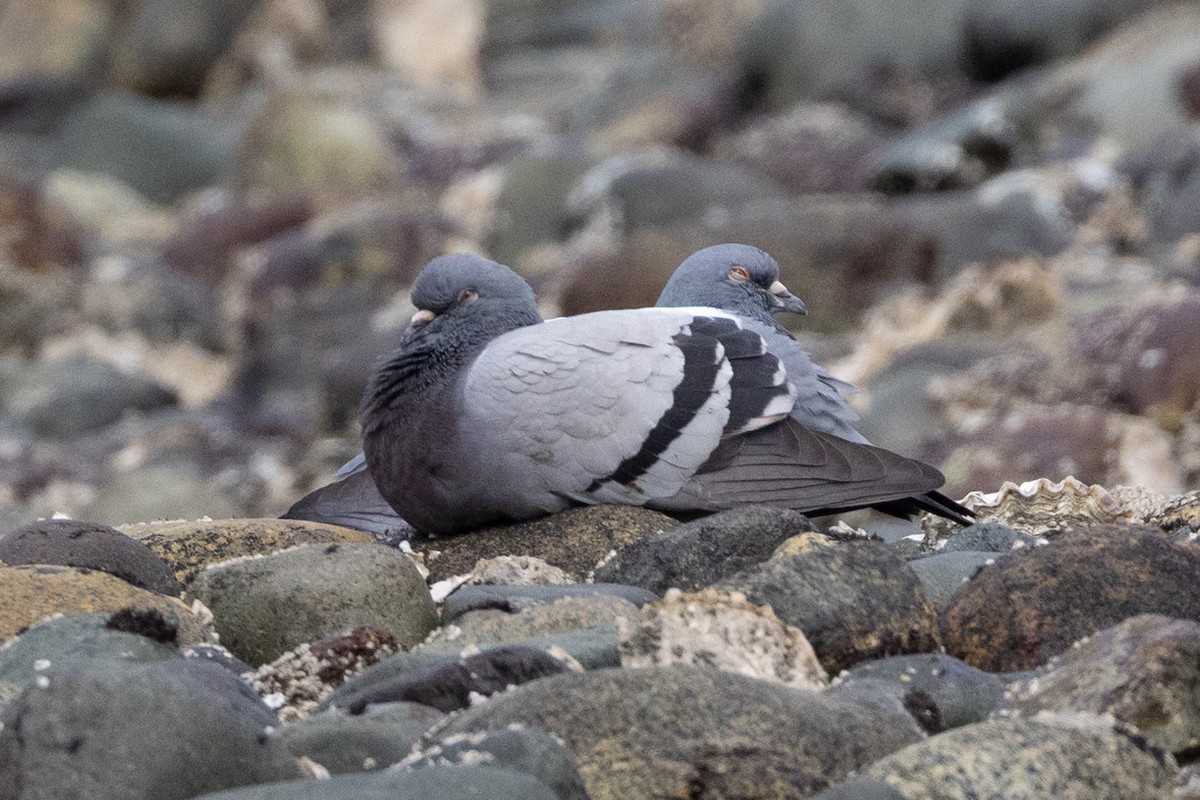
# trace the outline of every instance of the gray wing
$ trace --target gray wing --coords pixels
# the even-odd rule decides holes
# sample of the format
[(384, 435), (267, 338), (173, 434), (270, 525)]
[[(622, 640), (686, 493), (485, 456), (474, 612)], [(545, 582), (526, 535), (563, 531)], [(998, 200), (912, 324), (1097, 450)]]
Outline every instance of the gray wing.
[[(493, 490), (544, 511), (572, 503), (642, 503), (674, 495), (711, 456), (724, 438), (771, 424), (789, 414), (795, 397), (785, 374), (760, 337), (743, 329), (738, 318), (712, 309), (653, 309), (601, 312), (560, 319), (514, 331), (492, 342), (473, 363), (462, 386), (460, 433), (489, 458), (488, 470), (506, 485)], [(509, 512), (518, 517), (529, 509), (511, 508)], [(478, 492), (494, 491), (479, 485)]]
[(853, 442), (870, 443), (851, 424), (860, 418), (848, 405), (845, 393), (857, 391), (856, 387), (831, 375), (824, 367), (814, 363), (809, 355), (793, 337), (775, 327), (753, 319), (743, 319), (744, 327), (759, 334), (766, 340), (769, 352), (783, 363), (790, 379), (796, 387), (797, 397), (791, 416), (806, 427), (834, 435)]
[[(381, 496), (363, 462), (360, 468), (351, 470), (341, 479), (310, 492), (290, 507), (280, 518), (304, 520), (342, 526), (362, 531), (384, 539), (406, 538), (412, 529)], [(353, 460), (339, 470), (339, 475), (354, 464)]]

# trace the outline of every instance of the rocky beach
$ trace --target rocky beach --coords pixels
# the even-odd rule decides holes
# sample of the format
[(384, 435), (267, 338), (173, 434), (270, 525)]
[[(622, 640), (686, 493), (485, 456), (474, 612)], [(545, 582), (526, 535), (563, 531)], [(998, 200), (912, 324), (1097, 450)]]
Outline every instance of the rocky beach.
[[(1186, 800), (1200, 795), (1200, 222), (1200, 5), (1193, 2), (892, 0), (0, 0), (0, 800), (138, 800), (790, 798)], [(969, 527), (928, 515), (907, 521), (864, 510), (817, 518), (759, 504), (686, 520), (636, 506), (600, 505), (433, 539), (407, 528), (384, 535), (280, 516), (363, 448), (358, 415), (364, 387), (412, 317), (411, 282), (432, 257), (469, 250), (512, 267), (532, 285), (544, 318), (651, 305), (684, 257), (718, 242), (744, 242), (771, 253), (808, 315), (783, 319), (815, 361), (860, 389), (848, 398), (869, 441), (939, 468), (944, 492), (977, 514)]]

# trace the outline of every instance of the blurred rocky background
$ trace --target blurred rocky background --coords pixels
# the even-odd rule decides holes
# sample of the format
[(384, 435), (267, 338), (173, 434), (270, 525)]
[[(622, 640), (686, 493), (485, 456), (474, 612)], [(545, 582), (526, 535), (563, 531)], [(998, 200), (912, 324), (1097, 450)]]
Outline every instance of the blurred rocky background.
[(791, 322), (817, 359), (860, 387), (861, 430), (877, 443), (940, 465), (952, 496), (1034, 478), (1143, 486), (1167, 494), (1200, 487), (1200, 4), (1126, 0), (80, 0), (0, 0), (0, 531), (58, 512), (110, 524), (180, 517), (277, 515), (359, 449), (355, 412), (364, 380), (408, 319), (407, 284), (428, 258), (452, 249), (477, 249), (527, 275), (550, 314), (650, 304), (684, 255), (719, 241), (745, 241), (771, 251), (811, 314)]

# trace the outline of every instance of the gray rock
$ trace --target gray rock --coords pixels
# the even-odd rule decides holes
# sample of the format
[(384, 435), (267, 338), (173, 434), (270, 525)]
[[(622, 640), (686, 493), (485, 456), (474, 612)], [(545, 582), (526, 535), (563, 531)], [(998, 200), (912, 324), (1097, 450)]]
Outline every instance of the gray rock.
[(123, 525), (149, 520), (196, 519), (208, 516), (218, 519), (237, 517), (239, 513), (239, 505), (226, 488), (217, 484), (191, 459), (174, 456), (113, 474), (98, 487), (98, 496), (79, 512), (79, 516), (112, 525)]
[(950, 730), (879, 760), (861, 772), (862, 779), (885, 781), (907, 797), (1002, 797), (1013, 800), (1053, 797), (1104, 800), (1156, 800), (1168, 794), (1175, 770), (1174, 764), (1139, 738), (1113, 730), (1103, 718), (1083, 715), (1064, 719), (988, 721)]
[(881, 781), (852, 778), (850, 780), (812, 796), (809, 800), (910, 800), (902, 792), (886, 783)]
[(938, 648), (936, 613), (913, 570), (884, 543), (865, 541), (826, 546), (818, 544), (792, 553), (786, 546), (770, 560), (723, 580), (717, 587), (743, 592), (751, 602), (770, 606), (782, 621), (802, 629), (824, 667), (832, 673), (863, 660), (889, 655), (928, 652)]
[(659, 30), (657, 9), (632, 0), (557, 0), (547, 3), (536, 0), (501, 0), (489, 6), (484, 49), (490, 57), (525, 48), (545, 49), (574, 44), (595, 44), (644, 40)]
[(510, 645), (486, 650), (478, 654), (448, 659), (400, 674), (391, 679), (375, 681), (368, 687), (339, 696), (335, 702), (355, 715), (363, 712), (369, 705), (402, 701), (421, 703), (446, 713), (468, 707), (474, 696), (486, 697), (510, 687), (566, 671), (568, 667), (560, 660), (536, 648)]
[(1200, 230), (1200, 136), (1189, 127), (1174, 130), (1163, 134), (1148, 146), (1130, 155), (1123, 166), (1146, 209), (1152, 239), (1158, 244), (1170, 244), (1189, 234)]
[(920, 580), (930, 601), (940, 610), (946, 606), (955, 592), (971, 578), (980, 569), (1002, 557), (1006, 553), (968, 551), (955, 551), (946, 553), (940, 552), (910, 560), (908, 563)]
[(581, 153), (553, 152), (544, 154), (531, 154), (516, 157), (503, 166), (500, 190), (493, 209), (491, 223), (484, 240), (487, 252), (496, 260), (519, 270), (523, 255), (529, 248), (562, 240), (568, 231), (568, 217), (565, 210), (565, 199), (571, 187), (591, 164)]
[(511, 613), (518, 613), (531, 607), (550, 604), (566, 597), (583, 597), (595, 595), (604, 595), (622, 598), (640, 607), (659, 599), (654, 593), (636, 586), (603, 582), (591, 583), (536, 585), (469, 585), (461, 587), (448, 596), (442, 606), (441, 620), (444, 625), (452, 622), (464, 614), (473, 611), (493, 609)]
[(368, 713), (352, 716), (339, 712), (328, 712), (312, 716), (284, 726), (277, 736), (293, 755), (306, 757), (323, 766), (333, 774), (364, 772), (385, 768), (405, 758), (426, 731), (445, 715), (428, 706), (416, 703), (397, 702), (373, 706)]
[(1110, 715), (1137, 728), (1151, 745), (1182, 756), (1200, 740), (1200, 700), (1193, 689), (1200, 681), (1200, 625), (1191, 620), (1178, 620), (1154, 614), (1138, 615), (1086, 638), (1049, 663), (1047, 668), (1012, 686), (997, 712), (1016, 711), (1030, 716), (1042, 711), (1070, 712), (1078, 711)]
[(2, 800), (101, 797), (117, 800), (179, 800), (229, 787), (299, 777), (297, 764), (281, 743), (266, 733), (275, 716), (234, 676), (219, 667), (180, 658), (154, 664), (102, 662), (72, 671), (47, 670), (39, 681), (6, 707), (0, 720), (0, 796)]
[(546, 605), (535, 605), (515, 614), (493, 609), (472, 611), (457, 618), (452, 625), (441, 628), (430, 639), (430, 643), (446, 642), (457, 648), (486, 643), (511, 643), (531, 637), (605, 626), (615, 630), (619, 619), (631, 620), (640, 618), (638, 607), (627, 600), (609, 595), (591, 595), (589, 596), (566, 597)]
[(577, 767), (574, 755), (555, 737), (541, 730), (511, 726), (504, 729), (449, 737), (421, 750), (406, 762), (405, 767), (419, 769), (438, 764), (463, 764), (480, 763), (531, 775), (550, 787), (561, 800), (589, 800)]
[(68, 672), (84, 669), (95, 663), (110, 661), (133, 663), (153, 662), (180, 657), (174, 646), (128, 632), (106, 628), (108, 614), (78, 614), (48, 619), (35, 625), (8, 642), (0, 651), (0, 706), (34, 683), (38, 675), (49, 669)]
[(438, 732), (440, 736), (495, 730), (515, 723), (544, 730), (558, 737), (574, 752), (589, 795), (595, 798), (672, 796), (687, 785), (699, 796), (726, 797), (806, 796), (889, 752), (918, 740), (921, 735), (910, 717), (897, 707), (891, 714), (877, 706), (794, 689), (725, 672), (697, 667), (649, 667), (563, 674), (524, 685), (459, 714)]
[(69, 438), (113, 424), (129, 411), (148, 411), (174, 405), (177, 399), (174, 393), (151, 380), (136, 374), (126, 374), (109, 364), (83, 354), (79, 354), (53, 361), (40, 361), (26, 370), (24, 383), (9, 396), (7, 412), (40, 435), (61, 438)]
[(556, 795), (549, 787), (527, 774), (488, 766), (432, 766), (404, 773), (382, 772), (363, 775), (340, 775), (327, 780), (308, 780), (268, 784), (198, 796), (194, 800), (396, 800), (400, 798), (421, 798), (425, 800), (461, 800), (468, 797), (485, 797), (491, 800), (558, 800)]
[(215, 565), (200, 573), (189, 586), (189, 592), (212, 609), (221, 641), (235, 654), (252, 664), (261, 664), (302, 643), (328, 636), (347, 628), (367, 626), (391, 633), (403, 647), (420, 642), (436, 623), (436, 611), (426, 585), (410, 558), (394, 550), (373, 544), (304, 545), (266, 557)]
[(177, 597), (183, 589), (165, 562), (145, 545), (113, 528), (75, 520), (45, 520), (22, 526), (0, 538), (0, 561), (11, 566), (26, 564), (56, 564), (104, 571), (141, 588)]
[(254, 672), (254, 668), (235, 656), (227, 649), (219, 645), (202, 643), (180, 648), (179, 652), (186, 658), (192, 658), (213, 663), (237, 675)]
[(692, 592), (709, 586), (742, 570), (767, 560), (778, 545), (790, 537), (813, 529), (811, 521), (795, 511), (754, 506), (720, 512), (634, 542), (618, 550), (615, 556), (595, 571), (595, 579), (639, 586), (660, 595), (671, 587)]
[(185, 107), (120, 92), (101, 92), (82, 105), (72, 116), (61, 134), (58, 166), (77, 170), (102, 172), (117, 177), (156, 203), (172, 203), (189, 192), (214, 183), (230, 162), (233, 152), (233, 139), (222, 125)]
[(1004, 553), (1019, 547), (1029, 547), (1036, 546), (1037, 538), (1021, 532), (1001, 523), (987, 522), (971, 525), (954, 532), (940, 543), (939, 552), (970, 551)]
[(849, 687), (859, 681), (868, 680), (890, 683), (899, 698), (914, 692), (922, 693), (936, 710), (938, 725), (936, 730), (945, 730), (985, 720), (1003, 695), (1006, 683), (1001, 677), (982, 671), (944, 654), (931, 653), (907, 656), (898, 656), (860, 664), (838, 678), (838, 687)]

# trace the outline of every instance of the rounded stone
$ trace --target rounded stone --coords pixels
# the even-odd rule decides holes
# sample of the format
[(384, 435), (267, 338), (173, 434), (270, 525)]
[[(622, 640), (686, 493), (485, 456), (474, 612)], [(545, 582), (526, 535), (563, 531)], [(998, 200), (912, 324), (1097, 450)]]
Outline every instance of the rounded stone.
[(426, 731), (445, 715), (431, 708), (417, 703), (398, 702), (376, 706), (369, 713), (351, 716), (339, 711), (314, 715), (287, 725), (280, 730), (279, 739), (297, 757), (303, 756), (323, 766), (333, 774), (371, 771), (385, 768), (404, 759)]

